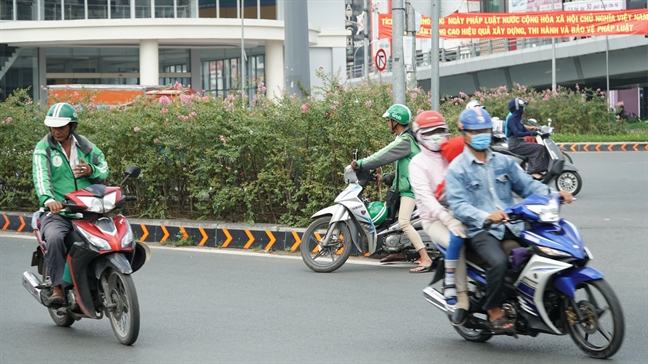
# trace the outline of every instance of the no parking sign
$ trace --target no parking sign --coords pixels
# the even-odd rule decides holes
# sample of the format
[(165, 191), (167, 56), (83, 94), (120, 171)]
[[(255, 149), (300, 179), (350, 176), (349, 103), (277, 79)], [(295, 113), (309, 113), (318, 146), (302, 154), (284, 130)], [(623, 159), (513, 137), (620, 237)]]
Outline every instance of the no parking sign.
[(383, 50), (382, 48), (377, 51), (375, 56), (374, 63), (376, 67), (377, 70), (382, 72), (386, 69), (387, 63), (387, 55), (384, 49)]

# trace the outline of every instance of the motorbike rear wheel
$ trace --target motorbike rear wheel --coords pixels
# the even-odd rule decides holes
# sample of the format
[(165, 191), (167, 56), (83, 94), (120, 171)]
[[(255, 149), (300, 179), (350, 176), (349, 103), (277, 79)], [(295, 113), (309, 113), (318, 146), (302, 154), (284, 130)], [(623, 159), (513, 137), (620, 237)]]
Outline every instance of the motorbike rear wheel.
[[(68, 327), (72, 325), (75, 321), (75, 320), (68, 311), (63, 314), (59, 314), (59, 308), (52, 308), (48, 307), (48, 312), (50, 316), (56, 325), (60, 327)], [(41, 272), (43, 273), (43, 280), (45, 280), (47, 272), (47, 267), (45, 263), (43, 258), (41, 256), (42, 262), (42, 268)]]
[(560, 191), (566, 191), (570, 193), (575, 196), (579, 193), (582, 187), (583, 182), (581, 177), (579, 173), (575, 171), (564, 171), (556, 177), (555, 182), (556, 188)]
[(463, 326), (453, 326), (454, 330), (461, 336), (466, 340), (472, 342), (485, 342), (491, 339), (493, 335), (489, 332), (485, 330), (481, 329), (473, 329), (467, 328)]
[(110, 296), (111, 300), (115, 305), (115, 308), (106, 309), (106, 315), (109, 319), (114, 333), (120, 343), (126, 345), (132, 345), (138, 338), (140, 323), (140, 317), (139, 306), (136, 289), (131, 276), (123, 274), (112, 269), (108, 274), (107, 278), (109, 291), (103, 293)]
[(578, 347), (591, 357), (600, 359), (609, 358), (619, 350), (623, 341), (625, 328), (624, 317), (621, 306), (611, 287), (603, 280), (585, 282), (578, 286), (572, 303), (567, 300), (565, 310), (567, 318), (566, 322), (567, 330)]
[(69, 312), (66, 311), (65, 313), (61, 314), (59, 314), (58, 310), (54, 308), (48, 308), (48, 311), (50, 316), (56, 325), (62, 327), (68, 327), (72, 325), (75, 321), (75, 319), (71, 316)]
[(351, 235), (348, 228), (344, 222), (337, 222), (333, 229), (331, 239), (325, 248), (320, 245), (322, 238), (323, 240), (329, 227), (330, 220), (330, 216), (325, 216), (315, 220), (309, 225), (302, 238), (300, 249), (302, 259), (307, 267), (316, 272), (321, 273), (333, 272), (344, 264), (348, 258), (351, 252), (353, 244)]

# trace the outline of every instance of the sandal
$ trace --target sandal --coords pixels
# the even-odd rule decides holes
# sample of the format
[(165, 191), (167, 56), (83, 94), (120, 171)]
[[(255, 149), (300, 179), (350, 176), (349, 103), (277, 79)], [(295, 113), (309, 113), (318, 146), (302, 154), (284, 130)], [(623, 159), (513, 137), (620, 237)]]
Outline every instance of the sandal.
[(432, 264), (428, 265), (420, 265), (409, 270), (410, 273), (424, 273), (431, 272), (432, 270)]
[(491, 329), (495, 332), (513, 332), (514, 330), (514, 323), (504, 316), (501, 317), (492, 321), (489, 320), (489, 325), (490, 323)]

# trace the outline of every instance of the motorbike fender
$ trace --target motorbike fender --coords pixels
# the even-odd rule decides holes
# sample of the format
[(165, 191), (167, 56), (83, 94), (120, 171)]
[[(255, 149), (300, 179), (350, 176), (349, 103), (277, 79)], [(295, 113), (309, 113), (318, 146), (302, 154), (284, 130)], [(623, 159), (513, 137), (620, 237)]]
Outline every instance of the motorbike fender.
[(147, 244), (138, 241), (135, 245), (134, 251), (130, 255), (130, 263), (133, 273), (139, 270), (150, 258), (151, 254), (150, 249)]
[(333, 205), (320, 210), (311, 216), (312, 219), (314, 219), (328, 215), (332, 216), (331, 222), (345, 221), (349, 220), (349, 214), (347, 210), (344, 206), (340, 205)]
[(581, 283), (589, 281), (593, 281), (603, 279), (603, 274), (599, 271), (591, 267), (581, 267), (572, 269), (565, 272), (554, 279), (554, 287), (559, 291), (573, 300), (576, 288)]
[(578, 168), (577, 168), (572, 164), (567, 161), (566, 160), (563, 168), (563, 172), (566, 171), (574, 172), (578, 172)]
[(114, 253), (106, 255), (96, 263), (95, 268), (95, 275), (98, 280), (104, 271), (109, 267), (123, 274), (129, 274), (133, 273), (130, 263), (123, 253)]

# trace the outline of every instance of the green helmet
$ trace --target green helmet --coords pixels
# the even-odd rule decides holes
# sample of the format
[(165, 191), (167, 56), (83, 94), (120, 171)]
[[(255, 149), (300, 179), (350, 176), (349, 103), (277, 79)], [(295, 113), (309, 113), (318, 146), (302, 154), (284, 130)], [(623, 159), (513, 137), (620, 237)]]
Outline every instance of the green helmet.
[(76, 111), (73, 106), (68, 103), (56, 103), (50, 107), (48, 111), (44, 122), (47, 127), (61, 127), (73, 122), (76, 123), (78, 122), (78, 116)]
[(387, 210), (385, 202), (381, 201), (372, 201), (367, 205), (367, 209), (374, 225), (377, 226), (381, 225), (385, 221), (387, 217)]
[(388, 108), (386, 112), (382, 116), (383, 118), (387, 118), (395, 121), (399, 124), (404, 125), (409, 125), (412, 115), (410, 110), (407, 106), (400, 104), (394, 104)]

